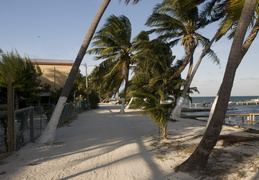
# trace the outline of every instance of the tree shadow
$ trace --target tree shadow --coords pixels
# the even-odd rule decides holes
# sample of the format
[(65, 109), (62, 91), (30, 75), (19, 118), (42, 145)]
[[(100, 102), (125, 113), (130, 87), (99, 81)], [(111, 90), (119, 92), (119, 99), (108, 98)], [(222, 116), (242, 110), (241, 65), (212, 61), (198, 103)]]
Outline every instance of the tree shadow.
[[(146, 116), (142, 116), (137, 112), (130, 112), (123, 115), (119, 115), (117, 110), (120, 106), (101, 106), (100, 109), (94, 110), (90, 110), (79, 115), (77, 120), (76, 120), (66, 127), (58, 128), (57, 133), (57, 140), (55, 143), (47, 145), (29, 144), (24, 147), (18, 152), (18, 156), (13, 156), (9, 159), (7, 159), (5, 164), (0, 163), (1, 169), (6, 172), (1, 175), (3, 177), (10, 177), (22, 168), (38, 168), (44, 167), (44, 164), (64, 158), (64, 164), (57, 164), (58, 168), (51, 169), (48, 173), (55, 172), (55, 178), (62, 179), (78, 178), (80, 176), (85, 176), (99, 170), (106, 169), (121, 163), (133, 163), (131, 168), (135, 169), (133, 159), (146, 165), (146, 171), (150, 171), (150, 175), (149, 179), (159, 179), (172, 175), (170, 174), (164, 174), (163, 172), (155, 162), (152, 156), (143, 141), (152, 134), (153, 134), (156, 127), (152, 121)], [(72, 174), (64, 174), (64, 170), (78, 167), (82, 167), (81, 164), (85, 164), (84, 168)], [(119, 153), (121, 148), (125, 148), (130, 151), (121, 155), (116, 158), (116, 153)], [(106, 161), (102, 161), (102, 158), (107, 158)], [(35, 176), (35, 174), (31, 174), (30, 176)], [(137, 172), (138, 168), (133, 171)], [(89, 162), (93, 162), (92, 166)], [(101, 111), (103, 113), (97, 113)], [(144, 129), (143, 124), (145, 124)]]
[[(249, 133), (244, 134), (241, 130), (241, 132), (236, 132), (225, 134), (220, 135), (219, 140), (217, 144), (214, 148), (211, 154), (205, 169), (195, 173), (197, 177), (198, 176), (203, 178), (206, 177), (216, 177), (220, 179), (225, 179), (228, 175), (237, 176), (232, 178), (243, 179), (255, 172), (258, 171), (258, 167), (252, 161), (258, 157), (258, 151), (256, 143), (258, 144), (259, 136), (255, 134), (252, 137)], [(258, 172), (255, 176), (255, 180), (258, 176)]]

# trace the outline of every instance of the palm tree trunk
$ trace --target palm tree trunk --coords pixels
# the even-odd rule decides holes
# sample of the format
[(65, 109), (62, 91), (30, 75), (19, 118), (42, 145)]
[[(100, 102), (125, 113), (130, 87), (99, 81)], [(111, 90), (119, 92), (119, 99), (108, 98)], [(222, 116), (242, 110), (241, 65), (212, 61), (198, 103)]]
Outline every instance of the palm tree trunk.
[(188, 53), (184, 59), (183, 63), (179, 68), (173, 75), (170, 79), (173, 79), (179, 76), (184, 70), (189, 63), (193, 55), (193, 53)]
[(162, 125), (162, 135), (161, 133), (162, 139), (167, 139), (167, 123), (166, 125)]
[(127, 58), (129, 58), (126, 62), (125, 73), (125, 85), (123, 94), (122, 103), (121, 107), (120, 114), (124, 114), (125, 112), (126, 98), (128, 85), (129, 75), (129, 64), (130, 57)]
[[(254, 40), (258, 33), (259, 29), (259, 21), (258, 18), (255, 24), (243, 45), (241, 52), (241, 58), (239, 62), (239, 64), (240, 64), (243, 58), (247, 52)], [(214, 113), (216, 104), (217, 104), (218, 96), (216, 96), (212, 105), (208, 120), (207, 124), (207, 128), (212, 118), (213, 114)]]
[(211, 154), (212, 150), (216, 144), (223, 125), (228, 104), (229, 99), (231, 92), (236, 71), (241, 61), (242, 55), (241, 51), (242, 49), (242, 45), (244, 41), (246, 31), (253, 13), (255, 5), (258, 0), (246, 0), (242, 12), (238, 25), (234, 38), (229, 56), (227, 65), (221, 86), (218, 93), (218, 100), (211, 120), (208, 127), (205, 132), (204, 136), (198, 146), (189, 158), (179, 166), (178, 165), (177, 170), (182, 171), (188, 172), (196, 170), (203, 169), (206, 165), (210, 154)]
[(88, 47), (96, 29), (99, 23), (101, 18), (109, 4), (111, 0), (104, 0), (96, 15), (93, 20), (83, 41), (79, 51), (72, 68), (68, 77), (65, 84), (60, 97), (52, 115), (52, 116), (46, 128), (43, 133), (39, 139), (39, 143), (42, 143), (53, 142), (55, 138), (55, 132), (63, 109), (69, 95), (74, 81), (80, 65), (82, 61), (86, 51)]
[(209, 43), (207, 44), (203, 50), (202, 53), (199, 58), (191, 74), (192, 75), (189, 75), (185, 83), (184, 88), (179, 101), (178, 100), (177, 104), (174, 109), (172, 113), (172, 118), (175, 119), (176, 119), (180, 117), (183, 103), (189, 89), (193, 79), (200, 65), (203, 58), (207, 53), (211, 46), (215, 40), (217, 36), (217, 32)]
[(247, 38), (246, 39), (246, 40), (243, 45), (242, 52), (241, 50), (242, 59), (240, 59), (240, 60), (239, 64), (240, 63), (243, 58), (253, 42), (257, 35), (259, 30), (259, 19), (257, 19), (256, 22)]
[(129, 109), (132, 103), (135, 98), (136, 97), (131, 97), (131, 98), (128, 104), (125, 108), (125, 109)]

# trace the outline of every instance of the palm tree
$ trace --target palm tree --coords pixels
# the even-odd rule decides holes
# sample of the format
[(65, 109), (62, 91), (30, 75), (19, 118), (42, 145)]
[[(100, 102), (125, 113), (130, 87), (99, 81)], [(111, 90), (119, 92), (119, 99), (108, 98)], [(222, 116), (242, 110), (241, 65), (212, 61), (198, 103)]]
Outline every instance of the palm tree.
[[(184, 85), (185, 89), (182, 96), (179, 101), (172, 114), (173, 118), (176, 118), (181, 113), (181, 109), (183, 101), (189, 89), (191, 80), (190, 78), (192, 73), (193, 63), (193, 55), (197, 46), (200, 44), (205, 47), (209, 42), (209, 40), (201, 35), (197, 31), (217, 19), (213, 17), (213, 20), (206, 20), (206, 17), (200, 15), (196, 6), (193, 6), (201, 3), (193, 2), (192, 6), (185, 1), (170, 0), (166, 0), (159, 5), (155, 8), (154, 12), (148, 20), (146, 24), (153, 27), (157, 27), (154, 31), (162, 35), (158, 37), (163, 39), (168, 40), (172, 47), (180, 41), (182, 42), (181, 45), (183, 45), (185, 50), (186, 55), (184, 59), (181, 67), (175, 73), (171, 78), (173, 79), (178, 76), (185, 69), (188, 64), (190, 64), (185, 84)], [(209, 53), (211, 58), (216, 62), (220, 62), (213, 51), (208, 47), (205, 54)], [(189, 7), (186, 9), (187, 5)]]
[[(170, 78), (175, 71), (180, 67), (178, 62), (174, 67), (173, 64), (176, 57), (172, 55), (172, 51), (169, 44), (159, 39), (150, 40), (148, 33), (143, 31), (134, 39), (134, 47), (136, 52), (135, 57), (137, 64), (135, 71), (136, 74), (143, 73), (148, 73), (150, 78), (149, 80), (149, 84), (146, 88), (152, 89), (156, 89), (158, 87), (166, 94), (172, 94), (168, 88), (168, 84), (175, 80), (181, 77), (179, 76), (173, 79)], [(159, 86), (156, 86), (157, 83)]]
[[(58, 124), (60, 116), (64, 107), (65, 102), (67, 101), (67, 97), (69, 96), (72, 86), (72, 85), (84, 56), (92, 38), (99, 23), (101, 18), (105, 11), (111, 1), (112, 0), (103, 0), (103, 2), (99, 9), (90, 26), (86, 34), (81, 46), (74, 63), (72, 68), (67, 79), (63, 89), (61, 95), (55, 108), (51, 118), (47, 126), (42, 134), (39, 139), (39, 143), (42, 143), (53, 142), (55, 138), (55, 134), (56, 128)], [(132, 0), (133, 3), (135, 4), (140, 1), (138, 0)], [(128, 4), (131, 0), (125, 0), (125, 3)]]
[(167, 136), (167, 125), (168, 121), (170, 118), (171, 112), (173, 108), (173, 107), (172, 103), (166, 104), (162, 104), (160, 103), (160, 99), (162, 99), (166, 96), (160, 91), (159, 92), (160, 98), (158, 98), (155, 96), (149, 93), (135, 92), (131, 92), (132, 96), (137, 97), (137, 99), (132, 103), (137, 107), (142, 107), (144, 108), (142, 112), (141, 113), (145, 114), (149, 114), (150, 116), (159, 127), (160, 125), (162, 130), (161, 134), (161, 138), (166, 140)]
[[(189, 72), (190, 72), (192, 67), (193, 57), (196, 47), (200, 44), (204, 46), (210, 41), (196, 31), (204, 27), (212, 21), (207, 21), (205, 17), (200, 16), (197, 6), (192, 6), (193, 7), (183, 11), (183, 5), (185, 5), (184, 1), (172, 0), (164, 0), (163, 3), (157, 5), (154, 10), (153, 14), (147, 19), (146, 25), (151, 27), (155, 27), (155, 29), (151, 30), (159, 34), (158, 38), (169, 41), (169, 44), (173, 47), (181, 41), (181, 44), (184, 48), (186, 54), (182, 65), (175, 74), (172, 78), (177, 77), (185, 68), (190, 63)], [(199, 2), (195, 4), (195, 5), (199, 4)]]
[[(133, 107), (144, 107), (143, 113), (149, 115), (162, 130), (161, 134), (161, 138), (166, 138), (167, 123), (170, 118), (171, 113), (176, 101), (180, 91), (180, 88), (184, 80), (182, 80), (180, 74), (177, 78), (171, 79), (172, 75), (176, 72), (181, 65), (177, 63), (174, 65), (175, 58), (172, 54), (172, 52), (169, 44), (159, 39), (150, 40), (147, 32), (142, 31), (134, 40), (134, 46), (136, 50), (135, 58), (137, 59), (137, 65), (134, 70), (135, 74), (131, 81), (131, 85), (129, 88), (130, 92), (129, 93), (132, 97), (136, 97), (132, 104)], [(168, 104), (163, 103), (165, 99), (167, 100), (169, 99), (173, 101)]]
[(248, 27), (253, 15), (254, 9), (257, 3), (257, 0), (248, 0), (250, 1), (245, 1), (243, 9), (235, 32), (233, 41), (229, 56), (228, 61), (223, 79), (221, 86), (218, 92), (218, 98), (214, 113), (201, 141), (198, 146), (193, 153), (187, 160), (177, 167), (177, 170), (184, 171), (190, 171), (197, 170), (201, 169), (205, 167), (207, 163), (209, 155), (210, 155), (213, 148), (216, 144), (223, 125), (228, 104), (229, 99), (231, 92), (236, 71), (243, 57), (242, 52), (245, 35)]
[(99, 96), (99, 98), (102, 102), (102, 99), (107, 99), (113, 95), (116, 94), (117, 89), (111, 87), (116, 87), (113, 85), (114, 86), (109, 86), (110, 84), (110, 82), (108, 82), (103, 78), (110, 68), (111, 64), (110, 64), (106, 61), (104, 61), (99, 64), (99, 65), (95, 67), (89, 76), (91, 87), (95, 92), (98, 92)]
[(116, 94), (123, 83), (124, 83), (123, 97), (122, 104), (121, 112), (119, 113), (124, 113), (125, 104), (125, 100), (128, 86), (129, 76), (129, 68), (134, 62), (132, 59), (133, 53), (132, 55), (133, 50), (131, 41), (131, 37), (132, 31), (131, 24), (129, 20), (126, 16), (121, 16), (117, 17), (112, 14), (107, 20), (106, 24), (103, 27), (99, 32), (97, 32), (94, 38), (93, 46), (94, 48), (88, 51), (89, 54), (96, 54), (97, 56), (95, 57), (97, 60), (104, 59), (103, 66), (105, 63), (105, 70), (103, 67), (103, 81), (108, 83), (103, 84), (105, 89)]
[[(172, 117), (175, 119), (180, 116), (182, 104), (189, 87), (190, 87), (192, 81), (204, 56), (209, 53), (210, 54), (209, 50), (214, 41), (217, 41), (224, 35), (228, 32), (231, 31), (229, 34), (229, 38), (230, 40), (233, 36), (235, 32), (237, 22), (240, 18), (242, 6), (244, 5), (244, 0), (240, 1), (234, 1), (228, 2), (228, 0), (226, 0), (215, 5), (216, 1), (212, 1), (206, 4), (205, 8), (203, 11), (203, 15), (206, 15), (206, 13), (216, 14), (217, 18), (214, 17), (215, 21), (221, 18), (225, 18), (220, 22), (220, 27), (210, 42), (204, 48), (191, 74), (187, 80), (182, 93), (181, 98), (178, 102), (174, 110), (173, 109)], [(258, 20), (252, 31), (248, 37), (246, 42), (244, 43), (244, 47), (242, 51), (243, 57), (250, 46), (256, 35), (258, 31), (258, 27), (259, 23)], [(255, 8), (255, 12), (259, 11), (257, 5)], [(214, 13), (210, 12), (214, 10)], [(212, 110), (213, 112), (213, 107)]]

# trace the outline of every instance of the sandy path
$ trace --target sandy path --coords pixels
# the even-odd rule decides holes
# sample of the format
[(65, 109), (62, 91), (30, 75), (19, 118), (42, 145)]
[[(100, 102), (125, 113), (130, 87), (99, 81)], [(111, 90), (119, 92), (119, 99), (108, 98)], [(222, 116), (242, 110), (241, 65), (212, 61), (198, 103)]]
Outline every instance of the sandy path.
[[(169, 139), (161, 141), (157, 138), (157, 128), (147, 115), (140, 115), (138, 111), (128, 110), (123, 115), (119, 114), (119, 110), (120, 106), (115, 106), (101, 105), (100, 109), (87, 111), (81, 114), (68, 126), (57, 129), (57, 141), (51, 145), (42, 145), (35, 143), (30, 143), (8, 158), (4, 160), (0, 161), (0, 180), (94, 180), (192, 180), (196, 179), (213, 180), (234, 180), (238, 179), (247, 180), (259, 180), (259, 141), (243, 142), (222, 146), (222, 140), (217, 143), (208, 162), (207, 169), (196, 174), (178, 173), (174, 172), (174, 167), (182, 163), (194, 150), (201, 138), (206, 126), (206, 122), (197, 121), (189, 119), (182, 119), (178, 121), (168, 123), (168, 133)], [(246, 132), (242, 129), (228, 126), (224, 126), (221, 134), (242, 136), (247, 137), (259, 137), (259, 135)]]
[(119, 115), (119, 106), (108, 106), (102, 105), (100, 109), (87, 111), (79, 115), (77, 119), (68, 127), (59, 128), (57, 132), (57, 142), (52, 145), (29, 144), (13, 155), (9, 158), (2, 162), (0, 179), (11, 180), (39, 180), (44, 179), (49, 180), (68, 179), (107, 180), (146, 180), (169, 179), (170, 173), (160, 168), (156, 161), (145, 145), (150, 139), (150, 135), (157, 133), (157, 128), (148, 116), (143, 116), (134, 111), (130, 111), (123, 115)]

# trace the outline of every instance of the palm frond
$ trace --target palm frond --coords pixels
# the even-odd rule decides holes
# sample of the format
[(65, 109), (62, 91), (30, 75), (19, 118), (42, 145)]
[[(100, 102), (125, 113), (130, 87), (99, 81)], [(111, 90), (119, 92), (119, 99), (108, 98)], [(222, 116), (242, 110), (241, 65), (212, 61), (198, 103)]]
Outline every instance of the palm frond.
[[(133, 4), (137, 4), (140, 0), (125, 0), (126, 5), (127, 4), (132, 1)], [(122, 0), (120, 0), (120, 1), (121, 1)]]

